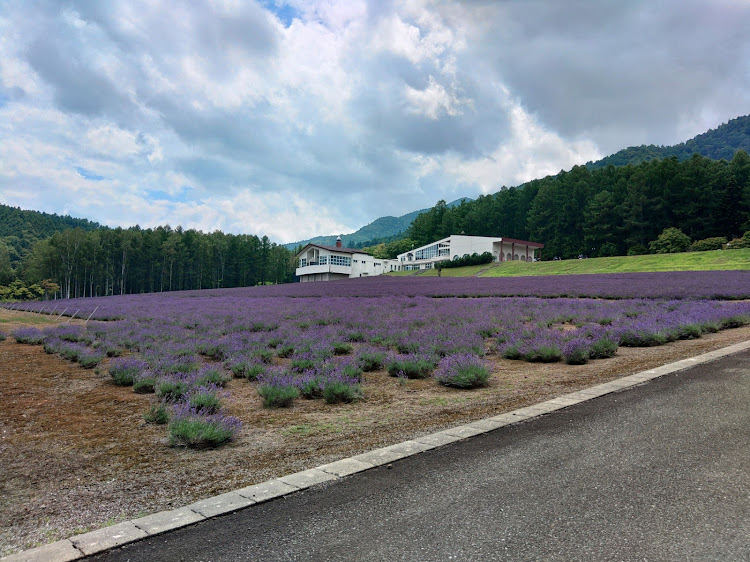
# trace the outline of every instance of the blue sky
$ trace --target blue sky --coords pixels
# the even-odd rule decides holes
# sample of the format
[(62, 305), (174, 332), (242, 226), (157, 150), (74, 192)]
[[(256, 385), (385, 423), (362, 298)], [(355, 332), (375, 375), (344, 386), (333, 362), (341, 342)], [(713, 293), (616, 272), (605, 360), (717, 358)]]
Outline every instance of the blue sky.
[(475, 197), (593, 160), (633, 144), (674, 144), (750, 111), (750, 3), (741, 0), (679, 1), (527, 0), (523, 1), (375, 0), (197, 0), (193, 1), (3, 0), (0, 4), (0, 203), (81, 217), (112, 226), (178, 224), (186, 228), (267, 235), (277, 242), (290, 242), (316, 235), (351, 232), (380, 216), (401, 214), (464, 196)]

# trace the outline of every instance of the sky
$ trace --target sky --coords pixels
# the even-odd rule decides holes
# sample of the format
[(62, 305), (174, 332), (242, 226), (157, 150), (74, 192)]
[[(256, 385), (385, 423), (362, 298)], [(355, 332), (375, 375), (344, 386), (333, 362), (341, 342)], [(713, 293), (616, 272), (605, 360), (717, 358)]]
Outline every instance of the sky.
[(476, 197), (595, 160), (631, 145), (673, 145), (750, 111), (750, 0), (401, 0), (193, 0), (189, 2), (161, 0), (0, 0), (0, 204), (89, 219), (112, 227), (175, 225), (207, 231), (264, 235), (282, 244), (315, 236), (352, 232), (381, 216), (396, 216), (462, 197)]

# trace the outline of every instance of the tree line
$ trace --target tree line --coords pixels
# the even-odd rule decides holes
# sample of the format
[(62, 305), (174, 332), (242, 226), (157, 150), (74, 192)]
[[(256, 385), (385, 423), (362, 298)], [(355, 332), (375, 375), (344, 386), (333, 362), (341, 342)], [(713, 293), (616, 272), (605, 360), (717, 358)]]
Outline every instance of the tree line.
[(543, 259), (576, 257), (582, 254), (590, 257), (648, 253), (648, 244), (667, 228), (679, 228), (692, 240), (720, 237), (735, 238), (750, 228), (750, 156), (743, 150), (737, 150), (731, 161), (710, 159), (696, 154), (684, 162), (673, 157), (620, 167), (610, 165), (599, 169), (577, 166), (570, 171), (529, 182), (518, 187), (504, 188), (500, 191), (451, 208), (443, 200), (415, 219), (405, 236), (417, 247), (460, 232), (470, 235), (507, 237), (544, 243)]
[(7, 253), (0, 252), (0, 275), (13, 276), (27, 283), (55, 288), (55, 297), (68, 298), (214, 288), (224, 288), (293, 281), (294, 269), (293, 253), (263, 236), (226, 234), (217, 230), (212, 233), (161, 226), (154, 229), (142, 229), (138, 226), (130, 228), (100, 229), (91, 231), (75, 228), (57, 232), (47, 239), (39, 241), (15, 270), (10, 269)]

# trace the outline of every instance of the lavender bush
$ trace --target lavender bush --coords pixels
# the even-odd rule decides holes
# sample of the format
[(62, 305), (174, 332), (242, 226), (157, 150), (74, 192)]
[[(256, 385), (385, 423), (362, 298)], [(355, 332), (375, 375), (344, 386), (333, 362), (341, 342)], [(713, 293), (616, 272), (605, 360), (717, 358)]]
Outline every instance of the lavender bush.
[(13, 336), (17, 343), (23, 344), (36, 345), (42, 344), (44, 341), (46, 336), (41, 330), (31, 327), (26, 328), (19, 328), (11, 331), (11, 335)]
[(278, 372), (271, 372), (259, 379), (258, 393), (263, 399), (263, 405), (268, 408), (273, 407), (288, 407), (299, 396), (300, 392), (295, 381), (293, 376)]
[(241, 427), (241, 422), (236, 418), (220, 412), (207, 415), (200, 411), (193, 408), (188, 404), (178, 404), (175, 408), (169, 424), (170, 446), (186, 446), (192, 448), (203, 448), (216, 447), (233, 439)]
[(489, 367), (481, 359), (474, 355), (466, 353), (463, 353), (444, 358), (440, 363), (433, 376), (440, 383), (447, 386), (465, 389), (481, 387), (487, 385), (490, 375)]
[(144, 361), (133, 358), (117, 358), (110, 361), (108, 371), (117, 385), (124, 386), (129, 386), (133, 385), (135, 378), (148, 369), (148, 364)]

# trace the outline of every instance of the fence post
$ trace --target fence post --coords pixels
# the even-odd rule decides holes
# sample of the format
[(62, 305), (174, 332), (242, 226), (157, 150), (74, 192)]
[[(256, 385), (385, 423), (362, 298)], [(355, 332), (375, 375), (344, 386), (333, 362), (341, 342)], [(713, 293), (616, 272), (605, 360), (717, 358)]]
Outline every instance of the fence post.
[(98, 308), (98, 306), (97, 306), (88, 317), (84, 323), (84, 324), (88, 324), (87, 323), (96, 311)]
[(63, 314), (64, 314), (66, 310), (67, 312), (67, 306), (60, 314), (57, 318), (59, 320)]
[(66, 322), (66, 324), (70, 322), (77, 314), (80, 310), (79, 308)]

